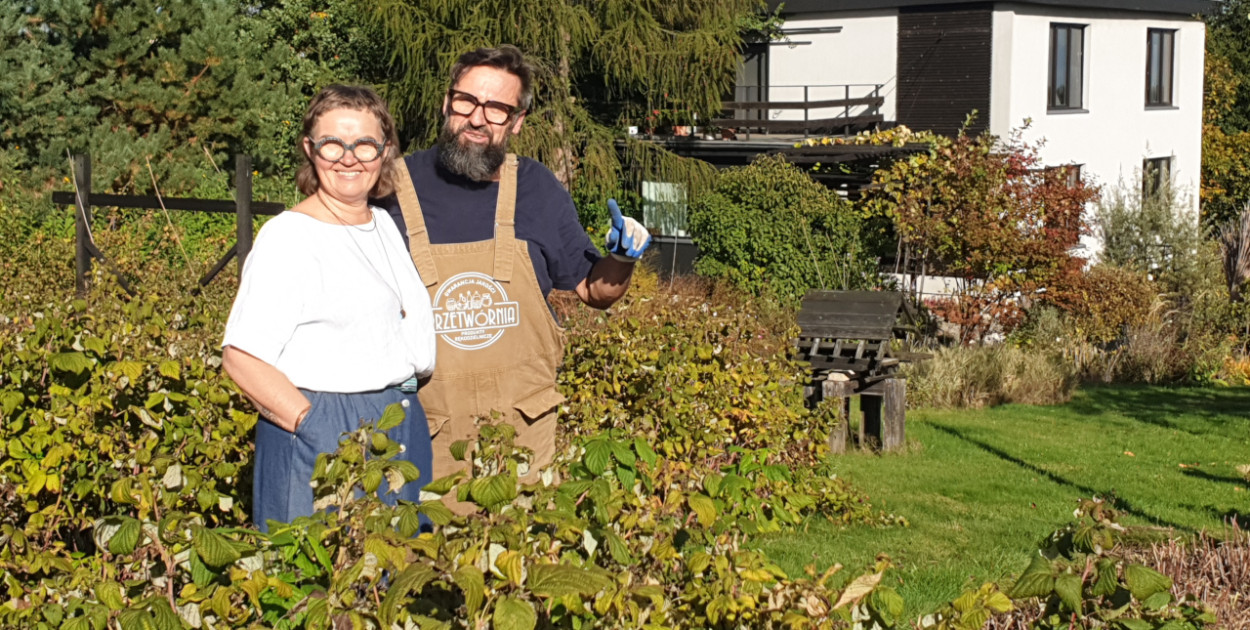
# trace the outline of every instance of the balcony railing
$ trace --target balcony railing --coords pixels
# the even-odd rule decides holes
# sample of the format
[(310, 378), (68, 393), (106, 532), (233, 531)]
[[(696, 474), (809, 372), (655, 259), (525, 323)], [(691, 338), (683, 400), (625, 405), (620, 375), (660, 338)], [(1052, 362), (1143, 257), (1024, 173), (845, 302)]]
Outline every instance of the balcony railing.
[(805, 137), (814, 134), (850, 134), (885, 122), (880, 110), (885, 100), (882, 94), (883, 84), (839, 84), (835, 85), (767, 86), (739, 86), (735, 88), (734, 101), (723, 102), (724, 116), (713, 120), (712, 124), (723, 129), (736, 129), (749, 135), (752, 131), (782, 134), (801, 134)]

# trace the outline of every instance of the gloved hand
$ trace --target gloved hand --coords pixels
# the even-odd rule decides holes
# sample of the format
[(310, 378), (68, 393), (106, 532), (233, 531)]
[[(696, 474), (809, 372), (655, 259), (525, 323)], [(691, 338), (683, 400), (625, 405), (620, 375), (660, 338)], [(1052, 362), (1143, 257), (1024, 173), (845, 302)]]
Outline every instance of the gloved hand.
[(650, 244), (651, 237), (643, 225), (635, 219), (623, 216), (615, 199), (609, 199), (608, 205), (611, 215), (611, 226), (607, 236), (606, 244), (610, 255), (617, 260), (626, 263), (634, 263), (640, 258)]

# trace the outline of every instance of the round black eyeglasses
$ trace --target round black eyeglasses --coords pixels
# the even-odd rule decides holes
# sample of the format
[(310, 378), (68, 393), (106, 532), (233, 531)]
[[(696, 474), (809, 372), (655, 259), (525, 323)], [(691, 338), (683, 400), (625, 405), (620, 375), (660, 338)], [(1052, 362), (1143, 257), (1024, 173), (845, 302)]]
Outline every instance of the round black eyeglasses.
[(312, 145), (313, 152), (322, 159), (331, 162), (339, 162), (349, 151), (359, 163), (367, 163), (379, 159), (383, 154), (386, 144), (370, 138), (362, 138), (351, 144), (345, 144), (340, 138), (330, 136), (315, 140), (308, 138)]
[(496, 101), (479, 101), (474, 95), (451, 88), (448, 93), (449, 109), (459, 116), (470, 117), (478, 108), (482, 108), (484, 118), (489, 124), (500, 125), (505, 124), (511, 118), (522, 111), (520, 107)]

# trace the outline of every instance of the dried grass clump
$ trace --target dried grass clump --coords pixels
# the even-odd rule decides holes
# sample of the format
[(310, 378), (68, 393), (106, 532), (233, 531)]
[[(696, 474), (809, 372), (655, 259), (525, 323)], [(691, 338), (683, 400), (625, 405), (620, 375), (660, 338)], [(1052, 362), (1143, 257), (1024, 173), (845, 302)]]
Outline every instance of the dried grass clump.
[(947, 408), (975, 408), (1010, 403), (1041, 405), (1059, 404), (1069, 400), (1078, 383), (1077, 374), (1072, 364), (1057, 353), (1021, 348), (1008, 343), (992, 346), (953, 347), (939, 349), (932, 358), (909, 366), (907, 370), (909, 403), (922, 407)]
[[(1217, 617), (1216, 630), (1250, 630), (1250, 533), (1240, 530), (1234, 522), (1224, 540), (1218, 540), (1204, 533), (1188, 543), (1175, 540), (1155, 543), (1151, 546), (1124, 550), (1126, 560), (1143, 564), (1168, 575), (1173, 581), (1172, 593), (1178, 601), (1190, 593), (1202, 600)], [(1019, 608), (1009, 613), (993, 617), (983, 630), (1028, 630), (1042, 611), (1041, 603), (1036, 600), (1014, 602)]]
[(1130, 559), (1152, 567), (1172, 578), (1174, 582), (1172, 592), (1178, 598), (1188, 594), (1195, 594), (1217, 615), (1218, 621), (1216, 627), (1225, 630), (1250, 630), (1250, 533), (1241, 530), (1233, 523), (1225, 540), (1217, 540), (1204, 533), (1188, 544), (1174, 540), (1154, 544), (1150, 547), (1132, 550), (1125, 555)]

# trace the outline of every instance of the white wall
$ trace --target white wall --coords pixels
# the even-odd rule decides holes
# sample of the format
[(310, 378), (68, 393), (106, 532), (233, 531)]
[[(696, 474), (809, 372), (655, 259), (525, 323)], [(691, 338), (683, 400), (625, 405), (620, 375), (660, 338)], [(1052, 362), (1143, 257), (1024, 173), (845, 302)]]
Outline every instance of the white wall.
[[(808, 88), (808, 100), (842, 99), (846, 96), (844, 84), (862, 84), (851, 88), (851, 98), (871, 95), (872, 85), (884, 84), (881, 94), (886, 100), (880, 111), (885, 120), (894, 120), (897, 61), (897, 9), (888, 10), (794, 15), (786, 19), (784, 28), (842, 27), (841, 32), (791, 35), (791, 41), (812, 43), (790, 46), (779, 44), (769, 48), (769, 101), (803, 101), (803, 88), (779, 86), (839, 86), (835, 88)], [(780, 120), (802, 120), (802, 110), (772, 110), (769, 117)], [(815, 119), (841, 116), (845, 109), (810, 110), (809, 117)], [(866, 113), (866, 107), (852, 107), (851, 116)]]
[[(1157, 14), (1000, 4), (995, 9), (990, 130), (1002, 138), (1029, 119), (1033, 122), (1023, 136), (1027, 141), (1046, 139), (1040, 155), (1047, 165), (1083, 164), (1083, 173), (1102, 185), (1115, 186), (1122, 177), (1125, 185), (1140, 191), (1140, 172), (1143, 159), (1171, 156), (1174, 182), (1196, 217), (1201, 155), (1203, 64), (1205, 28), (1201, 20)], [(1054, 22), (1085, 24), (1084, 112), (1047, 112), (1047, 94), (1050, 24)], [(1175, 38), (1173, 108), (1147, 109), (1144, 99), (1148, 28), (1178, 29)]]

